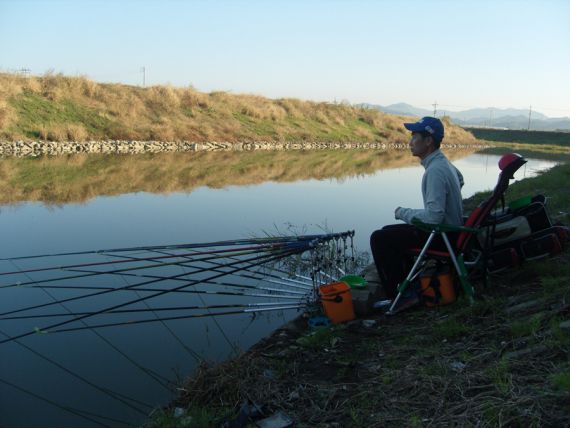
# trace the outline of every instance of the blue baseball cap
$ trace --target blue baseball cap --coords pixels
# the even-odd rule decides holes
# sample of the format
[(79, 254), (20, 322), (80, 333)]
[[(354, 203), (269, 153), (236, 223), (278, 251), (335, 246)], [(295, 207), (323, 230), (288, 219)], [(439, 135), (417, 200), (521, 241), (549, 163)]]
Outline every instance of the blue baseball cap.
[(444, 136), (444, 126), (440, 120), (434, 117), (424, 117), (417, 122), (413, 123), (404, 123), (405, 128), (412, 132), (426, 132), (432, 135), (435, 140), (441, 141)]

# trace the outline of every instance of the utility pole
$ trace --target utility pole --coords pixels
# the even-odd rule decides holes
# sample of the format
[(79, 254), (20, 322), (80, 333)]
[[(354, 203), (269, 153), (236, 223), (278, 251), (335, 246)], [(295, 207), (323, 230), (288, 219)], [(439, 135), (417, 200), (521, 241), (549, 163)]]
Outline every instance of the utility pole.
[(531, 117), (532, 110), (532, 106), (529, 106), (529, 113), (528, 122), (527, 131), (531, 130), (530, 129)]
[(145, 87), (146, 83), (146, 69), (144, 65), (141, 69), (142, 74), (143, 82), (142, 86)]
[(17, 70), (18, 74), (20, 74), (25, 77), (28, 77), (30, 74), (31, 70), (28, 68), (19, 68), (21, 69)]
[(436, 117), (437, 109), (437, 101), (435, 101), (434, 104), (431, 105), (434, 107), (434, 114), (433, 112), (434, 117)]

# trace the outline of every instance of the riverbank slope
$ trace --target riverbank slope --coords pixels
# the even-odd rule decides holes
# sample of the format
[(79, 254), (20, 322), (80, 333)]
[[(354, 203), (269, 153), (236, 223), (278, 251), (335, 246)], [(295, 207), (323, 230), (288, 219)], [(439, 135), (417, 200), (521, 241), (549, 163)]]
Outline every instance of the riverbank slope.
[[(281, 329), (237, 359), (212, 367), (203, 366), (182, 388), (180, 396), (171, 408), (157, 413), (145, 427), (212, 426), (236, 416), (245, 401), (261, 405), (265, 415), (283, 412), (299, 427), (470, 426), (565, 426), (570, 418), (570, 305), (570, 254), (567, 250), (554, 258), (527, 263), (520, 268), (492, 277), (490, 288), (482, 291), (480, 300), (472, 306), (461, 300), (451, 306), (437, 309), (420, 308), (389, 318), (378, 315), (369, 317), (377, 323), (373, 328), (365, 328), (360, 322), (312, 331), (291, 326)], [(549, 197), (549, 210), (555, 221), (570, 222), (570, 165), (558, 165), (544, 174), (513, 184), (507, 194), (507, 202), (529, 194), (543, 193)], [(485, 195), (478, 194), (466, 202), (467, 207), (474, 207)], [(173, 417), (175, 407), (183, 409), (187, 416)]]
[[(69, 77), (53, 74), (26, 77), (12, 74), (0, 73), (0, 141), (31, 140), (70, 141), (108, 140), (226, 142), (264, 141), (379, 142), (388, 144), (406, 142), (408, 134), (403, 127), (401, 117), (386, 114), (374, 109), (367, 109), (343, 104), (305, 101), (294, 99), (270, 99), (255, 95), (244, 94), (238, 95), (222, 91), (203, 93), (191, 87), (154, 86), (146, 87), (99, 83), (80, 77)], [(452, 144), (476, 142), (471, 134), (447, 122), (446, 127), (446, 142)]]

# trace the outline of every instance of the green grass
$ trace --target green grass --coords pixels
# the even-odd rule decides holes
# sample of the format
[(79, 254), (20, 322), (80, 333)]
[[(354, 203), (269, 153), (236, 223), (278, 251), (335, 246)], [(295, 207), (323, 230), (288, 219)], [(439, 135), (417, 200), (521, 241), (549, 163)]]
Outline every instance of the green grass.
[(551, 343), (552, 344), (559, 347), (562, 349), (567, 349), (570, 342), (570, 338), (569, 334), (560, 327), (560, 324), (565, 320), (558, 315), (550, 320), (549, 327), (550, 325)]
[(549, 145), (545, 144), (543, 145), (511, 143), (505, 143), (497, 142), (492, 144), (492, 146), (483, 149), (478, 152), (480, 154), (487, 154), (502, 155), (508, 152), (515, 152), (527, 158), (532, 158), (536, 159), (552, 161), (560, 163), (570, 163), (570, 146)]
[(80, 124), (92, 135), (96, 137), (102, 137), (111, 132), (116, 125), (109, 119), (95, 109), (77, 103), (68, 99), (55, 103), (38, 94), (33, 93), (29, 91), (25, 91), (9, 100), (10, 105), (15, 109), (18, 114), (18, 120), (9, 128), (9, 132), (20, 133), (30, 138), (41, 138), (39, 130), (43, 126), (51, 126), (55, 124)]
[(561, 371), (550, 376), (550, 381), (554, 387), (561, 391), (570, 392), (570, 371)]
[[(543, 194), (548, 197), (547, 207), (548, 211), (556, 221), (570, 223), (570, 165), (562, 164), (554, 167), (547, 171), (542, 173), (535, 177), (529, 178), (512, 184), (508, 189), (505, 195), (507, 205), (510, 202), (525, 196), (533, 196), (539, 194)], [(490, 192), (479, 192), (464, 202), (464, 208), (468, 212), (474, 208), (485, 198), (490, 196)]]
[(460, 323), (455, 319), (449, 319), (434, 325), (433, 331), (435, 336), (440, 339), (452, 339), (458, 337), (471, 331), (471, 327), (465, 324)]
[(505, 395), (509, 393), (512, 388), (513, 381), (513, 377), (509, 370), (509, 366), (506, 360), (500, 360), (497, 362), (492, 364), (490, 368), (486, 372), (487, 375), (492, 382), (500, 393)]
[(491, 141), (506, 142), (521, 143), (543, 145), (549, 144), (563, 146), (570, 146), (570, 132), (546, 131), (503, 130), (480, 128), (468, 128), (467, 130), (473, 134), (476, 138)]
[(173, 409), (161, 409), (156, 412), (143, 424), (141, 428), (210, 428), (218, 425), (233, 415), (234, 413), (232, 409), (216, 409), (216, 411), (212, 411), (205, 408), (191, 407), (183, 416), (175, 417)]
[(528, 319), (515, 321), (511, 324), (510, 328), (512, 336), (515, 338), (525, 337), (534, 335), (541, 327), (542, 318), (542, 314), (537, 314)]
[(320, 349), (330, 347), (334, 347), (338, 344), (340, 331), (343, 326), (336, 327), (321, 327), (311, 331), (297, 340), (297, 343), (301, 346), (308, 349)]

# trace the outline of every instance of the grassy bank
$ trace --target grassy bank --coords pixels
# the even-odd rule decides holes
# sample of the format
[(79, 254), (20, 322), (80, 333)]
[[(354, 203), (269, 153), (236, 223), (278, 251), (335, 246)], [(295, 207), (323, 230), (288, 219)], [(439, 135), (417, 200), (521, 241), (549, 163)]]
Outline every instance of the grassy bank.
[[(547, 205), (550, 214), (553, 220), (562, 222), (566, 224), (570, 224), (570, 165), (566, 164), (561, 164), (543, 173), (536, 177), (523, 180), (515, 183), (509, 187), (506, 196), (506, 201), (514, 200), (526, 196), (532, 196), (538, 194), (545, 194), (548, 198)], [(490, 194), (487, 192), (481, 192), (476, 194), (464, 202), (464, 206), (467, 211), (471, 210), (482, 200)]]
[(492, 154), (501, 155), (508, 152), (515, 152), (529, 158), (534, 158), (567, 163), (570, 162), (570, 146), (560, 146), (545, 144), (527, 144), (515, 143), (493, 142), (489, 142), (489, 147), (478, 151), (478, 153), (487, 154)]
[(570, 146), (570, 132), (544, 131), (505, 130), (498, 129), (478, 128), (470, 128), (472, 127), (466, 129), (479, 139), (496, 142), (504, 142), (539, 145), (547, 145)]
[[(102, 84), (83, 78), (49, 74), (41, 77), (25, 77), (9, 74), (0, 74), (0, 140), (33, 139), (60, 141), (72, 140), (77, 141), (107, 139), (134, 140), (193, 141), (378, 141), (393, 143), (405, 141), (407, 137), (401, 118), (370, 109), (363, 109), (346, 105), (303, 101), (296, 99), (270, 99), (254, 95), (237, 95), (226, 92), (202, 93), (190, 87), (152, 86), (147, 88), (117, 84)], [(458, 127), (450, 125), (446, 128), (447, 142), (456, 143), (474, 141), (472, 135)]]
[[(520, 268), (492, 277), (490, 288), (481, 291), (481, 297), (472, 307), (461, 300), (448, 308), (412, 310), (391, 318), (373, 316), (379, 325), (366, 329), (360, 322), (312, 331), (301, 328), (284, 328), (260, 343), (241, 357), (214, 367), (203, 366), (183, 387), (181, 395), (173, 405), (187, 409), (190, 417), (173, 418), (173, 408), (156, 413), (146, 427), (211, 426), (238, 414), (241, 405), (249, 400), (262, 406), (266, 416), (281, 410), (293, 419), (297, 427), (459, 426), (464, 427), (527, 426), (566, 426), (570, 417), (570, 333), (568, 300), (570, 296), (570, 253), (566, 251), (552, 259), (526, 263)], [(524, 195), (542, 192), (548, 196), (550, 210), (556, 220), (570, 222), (570, 165), (560, 165), (541, 175), (514, 184), (508, 191), (507, 202)], [(466, 203), (475, 206), (486, 194), (477, 194)]]

